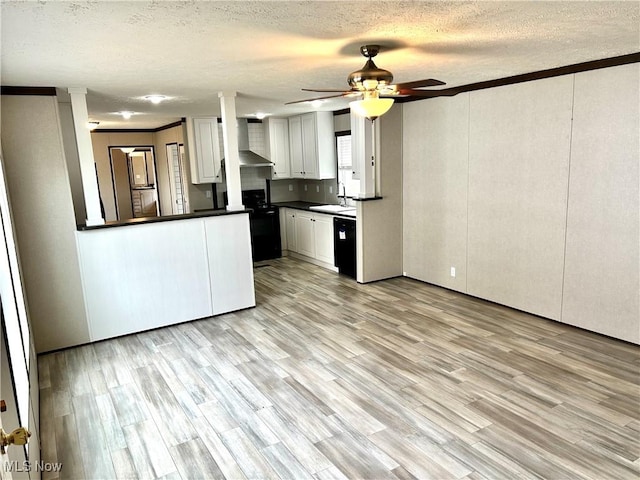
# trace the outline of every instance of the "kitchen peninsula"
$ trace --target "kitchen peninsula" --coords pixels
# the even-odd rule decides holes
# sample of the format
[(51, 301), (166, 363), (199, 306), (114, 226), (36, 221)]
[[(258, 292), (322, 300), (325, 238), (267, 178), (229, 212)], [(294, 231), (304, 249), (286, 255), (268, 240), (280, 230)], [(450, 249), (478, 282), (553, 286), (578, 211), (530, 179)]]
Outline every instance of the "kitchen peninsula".
[(84, 293), (90, 342), (206, 317), (255, 306), (248, 210), (226, 211), (222, 210), (165, 217), (156, 217), (109, 223), (97, 226), (80, 226), (76, 232), (82, 285)]

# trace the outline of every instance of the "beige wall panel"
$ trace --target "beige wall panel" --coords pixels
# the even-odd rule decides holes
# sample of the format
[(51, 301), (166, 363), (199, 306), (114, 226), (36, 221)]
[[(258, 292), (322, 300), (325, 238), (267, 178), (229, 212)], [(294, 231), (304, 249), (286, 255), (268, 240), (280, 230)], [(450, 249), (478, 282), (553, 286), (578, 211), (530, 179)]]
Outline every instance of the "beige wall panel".
[[(407, 276), (464, 292), (466, 291), (468, 141), (469, 93), (450, 98), (440, 98), (408, 103), (404, 107), (403, 157), (404, 187), (403, 210), (403, 267)], [(451, 266), (456, 268), (456, 277), (451, 277)]]
[(98, 174), (100, 195), (105, 209), (105, 220), (114, 222), (117, 218), (116, 214), (115, 199), (111, 171), (109, 152), (109, 147), (126, 146), (153, 146), (154, 142), (153, 133), (149, 132), (123, 133), (102, 133), (95, 131), (91, 134), (94, 157)]
[(345, 114), (336, 115), (332, 118), (334, 118), (334, 132), (348, 131), (352, 130), (351, 129), (351, 118), (349, 113)]
[(76, 226), (72, 199), (62, 142), (56, 97), (2, 96), (2, 145), (4, 153), (8, 189), (12, 207), (28, 305), (36, 349), (39, 353), (89, 341), (89, 336), (82, 291), (75, 235)]
[[(166, 151), (166, 145), (174, 143), (179, 144), (184, 144), (182, 125), (170, 128), (154, 133), (154, 140), (156, 160), (157, 180), (157, 184), (160, 207), (161, 215), (172, 215), (172, 203), (168, 161)], [(190, 169), (187, 164), (185, 170)]]
[(574, 121), (572, 140), (564, 288), (562, 320), (570, 324), (640, 344), (639, 277), (639, 199), (640, 65), (633, 64), (577, 74), (575, 80)]
[(474, 92), (470, 94), (469, 172), (468, 211), (468, 266), (467, 279), (468, 293), (549, 318), (560, 319), (563, 274), (573, 77), (565, 76)]
[(377, 175), (380, 185), (381, 200), (358, 202), (358, 223), (357, 228), (359, 232), (361, 251), (357, 252), (358, 262), (362, 262), (362, 278), (357, 278), (364, 283), (402, 275), (402, 134), (402, 105), (396, 105), (376, 122), (380, 122), (380, 157), (377, 164), (379, 169)]

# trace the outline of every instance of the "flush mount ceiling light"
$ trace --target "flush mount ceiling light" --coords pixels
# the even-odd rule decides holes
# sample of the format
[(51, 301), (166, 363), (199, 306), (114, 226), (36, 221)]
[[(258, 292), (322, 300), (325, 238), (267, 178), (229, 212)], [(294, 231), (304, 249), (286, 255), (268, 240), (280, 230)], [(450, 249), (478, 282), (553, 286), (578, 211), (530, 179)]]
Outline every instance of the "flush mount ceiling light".
[(167, 97), (163, 95), (148, 95), (144, 97), (144, 99), (149, 101), (154, 104), (158, 104), (167, 99)]
[(133, 116), (134, 112), (128, 111), (122, 111), (118, 113), (123, 117), (123, 118), (127, 120), (131, 118)]
[(349, 105), (354, 113), (367, 118), (372, 121), (384, 114), (391, 108), (395, 100), (391, 98), (379, 98), (378, 92), (374, 90), (375, 91), (365, 91), (365, 98), (362, 100), (349, 102)]
[(256, 118), (260, 120), (264, 119), (267, 115), (266, 113), (261, 112), (257, 112), (255, 115)]
[(135, 147), (120, 147), (120, 149), (123, 153), (128, 154), (130, 154), (135, 151)]
[(319, 108), (324, 102), (323, 100), (317, 99), (316, 100), (312, 100), (310, 103), (313, 108)]
[(100, 122), (94, 121), (89, 121), (87, 124), (87, 128), (90, 130), (94, 130), (98, 127)]

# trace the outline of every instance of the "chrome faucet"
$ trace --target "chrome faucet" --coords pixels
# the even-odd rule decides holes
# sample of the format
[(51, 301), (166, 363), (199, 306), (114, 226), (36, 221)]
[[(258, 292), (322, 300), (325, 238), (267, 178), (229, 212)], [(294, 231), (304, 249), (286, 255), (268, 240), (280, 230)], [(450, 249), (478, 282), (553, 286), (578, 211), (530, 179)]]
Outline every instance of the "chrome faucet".
[(340, 201), (340, 206), (345, 207), (347, 206), (346, 189), (346, 184), (343, 182), (339, 182), (339, 185), (342, 184), (343, 193), (341, 203)]

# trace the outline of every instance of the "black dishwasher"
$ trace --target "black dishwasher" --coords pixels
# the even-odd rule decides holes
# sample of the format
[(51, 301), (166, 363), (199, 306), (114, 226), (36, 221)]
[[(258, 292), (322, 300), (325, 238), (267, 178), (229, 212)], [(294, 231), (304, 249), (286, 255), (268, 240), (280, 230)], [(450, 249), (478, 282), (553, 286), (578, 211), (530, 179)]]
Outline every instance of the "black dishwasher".
[(335, 265), (338, 269), (340, 273), (356, 279), (356, 222), (355, 220), (338, 217), (334, 217), (333, 223), (334, 229), (334, 247)]

